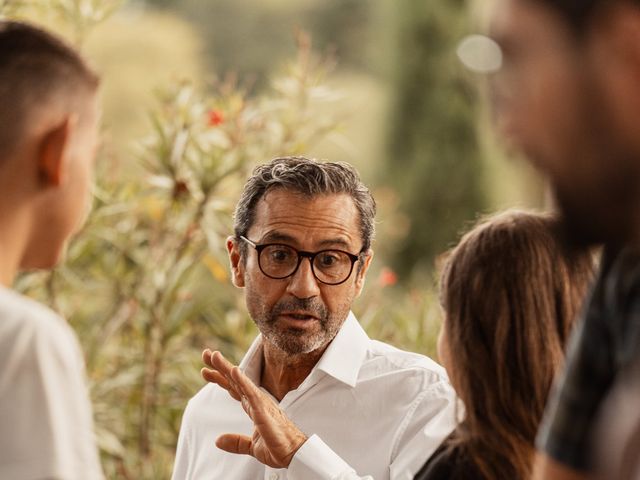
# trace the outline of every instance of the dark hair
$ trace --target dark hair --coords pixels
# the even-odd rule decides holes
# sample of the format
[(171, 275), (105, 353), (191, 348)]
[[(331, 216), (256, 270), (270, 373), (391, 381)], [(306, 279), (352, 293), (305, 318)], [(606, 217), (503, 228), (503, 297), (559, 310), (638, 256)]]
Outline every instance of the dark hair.
[(35, 26), (15, 21), (0, 20), (0, 158), (11, 154), (16, 146), (22, 141), (25, 128), (33, 119), (38, 108), (46, 108), (53, 99), (60, 98), (71, 109), (75, 99), (81, 94), (95, 91), (99, 83), (98, 78), (74, 49), (59, 38)]
[(322, 195), (346, 193), (351, 197), (359, 213), (363, 251), (370, 248), (375, 232), (375, 224), (376, 204), (369, 190), (362, 182), (356, 169), (345, 162), (321, 162), (299, 156), (275, 158), (267, 164), (256, 167), (245, 185), (236, 209), (234, 219), (234, 230), (236, 238), (246, 236), (255, 219), (255, 211), (257, 203), (268, 191), (279, 188), (296, 192), (311, 197)]
[(627, 1), (640, 6), (639, 0), (534, 0), (547, 6), (559, 12), (566, 22), (577, 32), (582, 32), (593, 17), (596, 14), (601, 10), (609, 6), (618, 1)]
[(593, 277), (595, 263), (590, 252), (568, 254), (557, 235), (558, 221), (552, 216), (512, 211), (484, 220), (463, 237), (446, 260), (441, 277), (441, 299), (446, 315), (444, 330), (448, 351), (452, 352), (449, 366), (452, 383), (465, 407), (465, 416), (455, 432), (453, 446), (461, 448), (486, 479), (529, 479), (535, 449), (534, 440), (555, 373), (563, 362), (565, 344)]

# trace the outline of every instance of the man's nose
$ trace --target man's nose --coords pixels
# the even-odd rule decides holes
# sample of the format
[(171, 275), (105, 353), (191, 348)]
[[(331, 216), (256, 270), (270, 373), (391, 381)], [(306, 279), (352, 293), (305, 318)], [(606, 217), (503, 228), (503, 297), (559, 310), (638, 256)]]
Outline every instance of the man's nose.
[(313, 273), (310, 259), (306, 258), (303, 258), (298, 269), (289, 279), (289, 283), (286, 291), (297, 298), (310, 298), (319, 295), (320, 291), (318, 282)]

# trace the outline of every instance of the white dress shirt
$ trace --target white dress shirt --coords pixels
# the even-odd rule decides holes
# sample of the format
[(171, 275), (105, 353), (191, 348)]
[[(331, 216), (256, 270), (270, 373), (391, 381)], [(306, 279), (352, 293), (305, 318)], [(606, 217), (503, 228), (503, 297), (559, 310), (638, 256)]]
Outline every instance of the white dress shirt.
[[(293, 458), (288, 469), (274, 469), (263, 465), (250, 456), (229, 454), (215, 447), (215, 438), (224, 433), (253, 434), (253, 424), (238, 402), (232, 399), (226, 391), (214, 384), (208, 384), (189, 401), (183, 417), (178, 444), (173, 480), (223, 479), (228, 480), (346, 480), (362, 478), (380, 480), (412, 480), (414, 475), (455, 427), (455, 396), (443, 368), (427, 357), (399, 350), (386, 344), (370, 339), (352, 313), (311, 372), (298, 388), (288, 393), (279, 404), (288, 417), (309, 437)], [(239, 366), (255, 382), (259, 385), (263, 359), (262, 337), (258, 336)]]

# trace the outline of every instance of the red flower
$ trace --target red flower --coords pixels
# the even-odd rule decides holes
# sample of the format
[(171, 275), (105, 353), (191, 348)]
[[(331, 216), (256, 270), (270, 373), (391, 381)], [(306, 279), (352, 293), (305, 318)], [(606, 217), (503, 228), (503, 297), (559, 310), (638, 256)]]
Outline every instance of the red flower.
[(213, 109), (208, 112), (207, 117), (208, 115), (208, 125), (212, 127), (218, 126), (224, 122), (224, 115), (222, 111), (215, 109)]
[(173, 199), (176, 200), (190, 193), (189, 188), (187, 184), (184, 180), (177, 179), (174, 184), (173, 193)]
[(388, 267), (384, 267), (381, 271), (378, 280), (378, 282), (381, 287), (386, 287), (395, 285), (398, 281), (398, 277), (396, 273)]

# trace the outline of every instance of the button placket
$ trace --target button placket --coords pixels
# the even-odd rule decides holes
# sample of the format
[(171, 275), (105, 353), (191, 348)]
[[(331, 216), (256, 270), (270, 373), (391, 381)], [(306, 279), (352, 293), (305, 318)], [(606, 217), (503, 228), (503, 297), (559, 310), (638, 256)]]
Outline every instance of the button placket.
[(264, 479), (267, 480), (286, 480), (286, 476), (281, 474), (276, 470), (270, 468), (266, 468), (265, 471)]
[(310, 376), (306, 378), (300, 386), (294, 391), (288, 392), (279, 404), (283, 411), (287, 412), (287, 409), (291, 407), (295, 403), (317, 384), (323, 377), (323, 375), (316, 371), (313, 371)]

